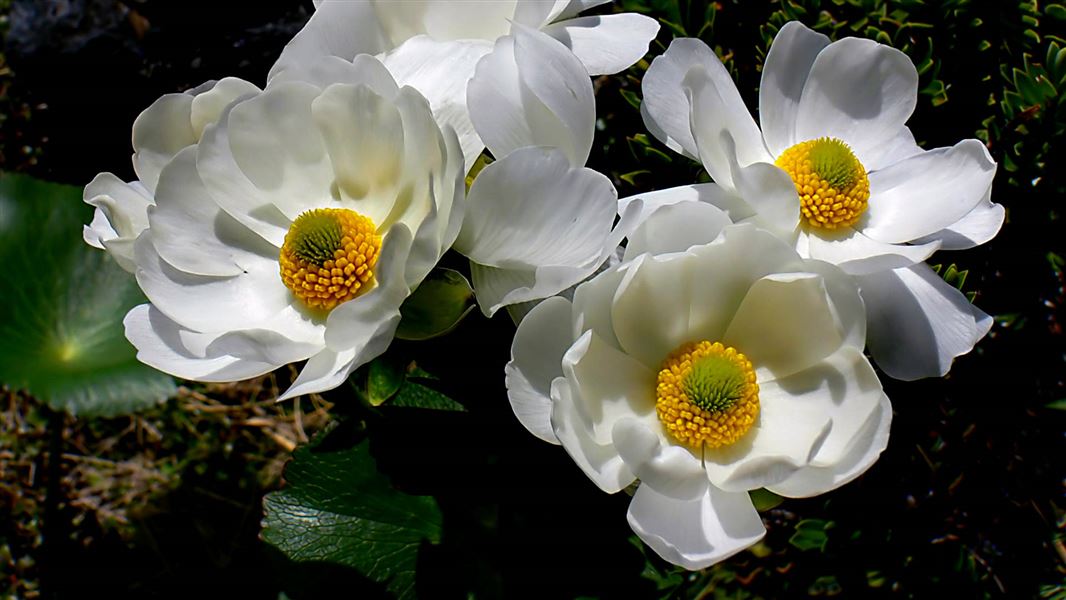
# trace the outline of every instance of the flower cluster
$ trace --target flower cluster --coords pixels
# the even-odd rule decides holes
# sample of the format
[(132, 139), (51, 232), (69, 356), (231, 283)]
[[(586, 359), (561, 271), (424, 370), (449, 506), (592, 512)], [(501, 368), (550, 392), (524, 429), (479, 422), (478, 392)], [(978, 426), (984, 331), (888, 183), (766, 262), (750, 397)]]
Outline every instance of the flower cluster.
[(451, 248), (467, 258), (480, 309), (489, 317), (505, 306), (518, 324), (504, 377), (515, 416), (534, 436), (563, 447), (594, 484), (610, 494), (636, 487), (627, 518), (634, 531), (663, 558), (689, 569), (701, 569), (751, 545), (766, 532), (748, 493), (763, 488), (785, 497), (808, 497), (837, 488), (867, 471), (887, 445), (893, 412), (873, 366), (899, 380), (943, 375), (988, 332), (991, 320), (923, 262), (936, 251), (970, 248), (994, 237), (1005, 215), (989, 194), (996, 166), (982, 143), (968, 139), (949, 148), (921, 149), (905, 124), (916, 106), (918, 74), (905, 54), (871, 40), (846, 38), (834, 42), (794, 21), (781, 28), (764, 63), (756, 124), (719, 57), (699, 39), (675, 39), (644, 75), (642, 113), (647, 129), (668, 147), (700, 162), (715, 183), (691, 184), (620, 199), (610, 179), (586, 166), (597, 128), (593, 76), (616, 73), (641, 60), (659, 29), (655, 21), (632, 13), (577, 16), (603, 0), (406, 2), (322, 0), (307, 25), (285, 49), (262, 87), (232, 77), (159, 99), (134, 122), (134, 183), (103, 173), (85, 188), (85, 201), (98, 209), (84, 237), (134, 274), (148, 301), (126, 315), (126, 333), (143, 363), (195, 381), (235, 381), (306, 360), (300, 375), (280, 399), (332, 389), (389, 347), (401, 318), (400, 307)]

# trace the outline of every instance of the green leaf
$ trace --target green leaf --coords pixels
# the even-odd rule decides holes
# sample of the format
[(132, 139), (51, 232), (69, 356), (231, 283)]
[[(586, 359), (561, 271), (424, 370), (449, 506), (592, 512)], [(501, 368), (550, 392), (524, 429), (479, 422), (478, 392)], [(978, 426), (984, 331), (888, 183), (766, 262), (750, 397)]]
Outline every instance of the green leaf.
[(463, 318), (472, 311), (476, 304), (472, 287), (465, 277), (460, 273), (451, 269), (435, 268), (401, 306), (401, 320), (396, 333), (397, 338), (409, 340), (423, 340), (446, 334), (456, 327)]
[(798, 549), (803, 551), (815, 549), (823, 552), (828, 541), (827, 530), (834, 526), (831, 521), (825, 521), (817, 519), (807, 519), (801, 521), (795, 525), (795, 532), (789, 540), (790, 544)]
[(784, 498), (764, 488), (760, 488), (748, 492), (757, 511), (762, 512), (770, 510), (781, 504), (784, 500)]
[(131, 412), (166, 400), (177, 391), (173, 379), (136, 361), (134, 348), (125, 340), (122, 320), (130, 308), (145, 301), (133, 277), (118, 267), (106, 253), (89, 247), (82, 239), (82, 226), (92, 218), (92, 209), (81, 201), (81, 188), (39, 181), (24, 175), (0, 174), (0, 265), (0, 288), (5, 296), (0, 309), (0, 382), (14, 389), (25, 389), (57, 410), (88, 416), (110, 416)]
[(404, 365), (386, 356), (374, 360), (368, 365), (367, 380), (367, 399), (372, 406), (379, 406), (397, 393), (402, 386), (406, 377)]
[(409, 378), (404, 384), (389, 404), (390, 406), (461, 412), (466, 412), (466, 407), (447, 396), (429, 387), (415, 382)]
[(415, 598), (415, 570), (419, 548), (424, 539), (435, 544), (441, 540), (441, 512), (432, 497), (407, 495), (394, 489), (386, 478), (379, 473), (365, 441), (357, 446), (338, 450), (326, 448), (324, 444), (304, 446), (296, 450), (285, 472), (286, 487), (265, 496), (262, 538), (294, 561), (324, 561), (352, 567), (373, 581), (381, 583), (399, 598)]

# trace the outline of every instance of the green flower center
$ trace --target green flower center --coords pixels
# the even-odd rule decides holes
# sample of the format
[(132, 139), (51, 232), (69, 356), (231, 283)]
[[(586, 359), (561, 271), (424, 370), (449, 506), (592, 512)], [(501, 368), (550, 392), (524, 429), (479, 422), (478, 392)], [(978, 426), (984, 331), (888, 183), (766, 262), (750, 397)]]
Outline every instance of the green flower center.
[(747, 386), (747, 374), (735, 360), (723, 355), (711, 354), (698, 359), (694, 364), (682, 382), (681, 387), (690, 401), (703, 410), (715, 413), (727, 411), (744, 397)]
[(850, 186), (858, 177), (861, 171), (861, 166), (849, 147), (843, 141), (833, 138), (819, 138), (809, 149), (809, 158), (813, 171), (822, 179), (838, 190)]

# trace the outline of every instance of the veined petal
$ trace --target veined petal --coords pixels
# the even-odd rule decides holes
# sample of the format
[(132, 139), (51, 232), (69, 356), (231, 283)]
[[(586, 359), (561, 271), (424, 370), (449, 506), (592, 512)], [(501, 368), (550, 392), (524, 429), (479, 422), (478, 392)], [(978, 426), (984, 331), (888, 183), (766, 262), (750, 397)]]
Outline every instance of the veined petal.
[(457, 132), (467, 170), (471, 167), (485, 146), (475, 129), (468, 106), (468, 83), (475, 73), (475, 69), (481, 59), (493, 49), (489, 42), (480, 40), (436, 41), (429, 37), (422, 35), (410, 39), (397, 48), (386, 53), (382, 60), (399, 84), (411, 86), (420, 92), (428, 100), (436, 121), (443, 127), (450, 126)]
[(765, 527), (746, 492), (726, 492), (710, 486), (702, 496), (691, 500), (678, 500), (659, 493), (643, 483), (637, 490), (631, 502), (627, 516), (631, 527), (643, 541), (665, 560), (690, 570), (704, 569), (737, 553), (754, 544), (765, 535)]
[[(681, 83), (691, 103), (691, 126), (698, 150), (700, 160), (715, 182), (725, 187), (740, 190), (733, 171), (733, 164), (745, 167), (754, 163), (769, 163), (773, 161), (765, 147), (761, 133), (744, 104), (735, 86), (719, 61), (712, 68), (696, 65), (688, 71)], [(744, 196), (750, 203), (751, 198)]]
[(310, 358), (301, 371), (297, 378), (292, 384), (276, 401), (280, 402), (302, 395), (316, 393), (332, 389), (340, 385), (356, 367), (353, 362), (358, 349), (350, 349), (339, 352), (326, 348)]
[(518, 326), (512, 345), (510, 362), (505, 366), (505, 378), (508, 395), (514, 413), (523, 426), (540, 439), (555, 444), (560, 443), (551, 426), (551, 384), (554, 379), (563, 376), (562, 359), (574, 340), (571, 329), (571, 303), (562, 297), (547, 298), (530, 311)]
[(563, 45), (542, 33), (516, 25), (515, 34), (497, 40), (493, 52), (480, 61), (468, 88), (471, 115), (474, 125), (492, 154), (499, 160), (516, 149), (528, 146), (553, 146), (559, 148), (574, 166), (584, 165), (591, 147), (595, 123), (595, 107), (592, 85), (583, 66)]
[(850, 146), (859, 160), (866, 166), (878, 148), (896, 137), (915, 108), (917, 100), (918, 73), (910, 59), (900, 51), (870, 40), (848, 37), (830, 44), (816, 56), (805, 84), (796, 117), (796, 140), (803, 141), (828, 136), (842, 140)]
[(187, 273), (210, 276), (235, 276), (260, 267), (266, 270), (277, 269), (278, 250), (224, 212), (212, 201), (196, 170), (196, 148), (188, 147), (180, 152), (163, 170), (156, 191), (156, 206), (150, 210), (151, 233), (154, 248), (167, 263)]
[(612, 229), (617, 203), (617, 193), (607, 178), (593, 170), (573, 167), (563, 154), (556, 149), (533, 147), (518, 150), (485, 168), (475, 180), (467, 200), (467, 216), (454, 248), (478, 264), (507, 268), (547, 266), (583, 266), (603, 256), (605, 242)]
[(724, 211), (731, 221), (736, 222), (753, 216), (754, 212), (750, 205), (734, 192), (713, 183), (704, 183), (677, 187), (654, 191), (619, 199), (619, 213), (624, 212), (634, 200), (640, 200), (643, 204), (638, 220), (643, 221), (652, 213), (662, 206), (671, 205), (683, 202), (702, 202), (710, 204)]
[(650, 43), (658, 33), (659, 25), (654, 19), (634, 13), (625, 13), (612, 15), (581, 17), (555, 23), (543, 28), (544, 32), (564, 44), (584, 65), (589, 75), (614, 74), (632, 66), (646, 54)]
[(864, 234), (876, 240), (889, 243), (906, 242), (926, 236), (948, 227), (962, 219), (983, 201), (990, 190), (997, 166), (983, 144), (977, 140), (963, 140), (951, 148), (940, 148), (910, 158), (870, 174), (871, 196), (867, 213), (868, 218), (862, 228)]
[(277, 368), (276, 364), (244, 359), (229, 355), (199, 356), (189, 351), (182, 342), (180, 334), (184, 329), (148, 303), (132, 308), (124, 320), (126, 337), (137, 349), (138, 360), (156, 369), (181, 378), (209, 382), (227, 382), (251, 378), (267, 373)]
[(963, 218), (940, 231), (915, 241), (918, 243), (941, 242), (941, 250), (958, 250), (971, 248), (986, 243), (996, 236), (1004, 222), (1006, 214), (1003, 205), (991, 203), (991, 188), (988, 189), (983, 200)]
[(196, 140), (200, 139), (206, 126), (218, 121), (225, 108), (232, 102), (244, 96), (257, 94), (261, 91), (257, 86), (241, 79), (233, 77), (227, 77), (215, 83), (208, 89), (194, 95), (191, 106), (190, 119), (193, 132)]
[(316, 9), (307, 24), (284, 48), (279, 59), (271, 68), (268, 79), (272, 79), (284, 70), (305, 68), (314, 64), (320, 57), (335, 56), (349, 61), (359, 54), (376, 54), (387, 49), (386, 38), (372, 6), (369, 2), (353, 2), (345, 0), (326, 0), (316, 3)]
[(819, 232), (813, 233), (800, 229), (797, 247), (801, 245), (807, 249), (804, 255), (836, 265), (848, 274), (855, 275), (866, 275), (897, 268), (903, 268), (921, 262), (933, 254), (939, 247), (939, 242), (932, 242), (920, 245), (890, 244), (877, 241), (866, 236), (860, 231), (848, 227), (832, 232)]
[[(600, 444), (595, 441), (576, 411), (570, 386), (565, 378), (559, 377), (552, 382), (551, 391), (552, 402), (551, 419), (552, 428), (561, 444), (582, 471), (602, 490), (608, 493), (617, 493), (635, 481), (635, 477), (618, 454), (612, 444)], [(575, 342), (574, 347), (579, 347), (591, 334)]]
[(684, 201), (673, 204), (666, 204), (661, 206), (640, 223), (629, 237), (623, 258), (624, 263), (643, 253), (660, 254), (685, 251), (694, 246), (712, 242), (724, 228), (732, 224), (725, 212), (711, 204), (697, 201)]
[(834, 352), (843, 345), (845, 337), (843, 325), (833, 307), (822, 277), (813, 273), (782, 273), (769, 275), (758, 280), (749, 289), (722, 338), (723, 343), (736, 348), (750, 359), (760, 373), (768, 372), (779, 378), (804, 370)]
[(178, 151), (197, 142), (198, 137), (194, 131), (191, 120), (193, 95), (185, 93), (164, 94), (138, 116), (133, 125), (134, 168), (140, 180), (149, 192), (154, 192), (159, 175), (163, 167)]
[(829, 43), (829, 38), (808, 28), (797, 20), (785, 24), (774, 38), (764, 64), (759, 92), (759, 116), (761, 129), (768, 149), (775, 157), (802, 140), (797, 139), (795, 130), (798, 109), (803, 90), (816, 57)]
[[(642, 487), (647, 486), (665, 496), (682, 500), (692, 500), (703, 496), (709, 486), (700, 458), (686, 448), (666, 440), (661, 432), (662, 426), (654, 415), (654, 407), (649, 418), (622, 418), (617, 420), (612, 430), (612, 441), (629, 469), (640, 479)], [(646, 391), (651, 401), (654, 380)]]
[(949, 369), (954, 358), (970, 351), (991, 328), (991, 319), (971, 304), (961, 292), (945, 282), (924, 263), (907, 268), (877, 273), (860, 278), (861, 293), (866, 304), (869, 324), (868, 344), (871, 355), (884, 372), (895, 379), (913, 380), (925, 377), (943, 376)]
[(285, 69), (269, 80), (269, 85), (273, 86), (288, 82), (299, 82), (308, 83), (323, 90), (333, 84), (365, 85), (382, 97), (392, 100), (399, 93), (399, 87), (394, 77), (381, 61), (377, 57), (361, 54), (350, 60), (334, 56), (325, 56), (308, 65), (303, 65), (298, 69)]
[(873, 412), (855, 435), (843, 458), (828, 466), (809, 466), (799, 470), (785, 480), (768, 488), (770, 491), (786, 497), (801, 498), (813, 496), (839, 487), (853, 480), (867, 471), (873, 464), (887, 446), (892, 415), (892, 409), (888, 397), (882, 394), (877, 409)]
[[(653, 60), (642, 81), (643, 99), (640, 112), (649, 131), (670, 148), (696, 160), (701, 159), (690, 119), (692, 111), (691, 103), (682, 86), (687, 73), (695, 66), (703, 66), (714, 79), (717, 88), (729, 88), (733, 83), (721, 62), (712, 50), (700, 40), (688, 38), (680, 38), (672, 41), (666, 52)], [(734, 85), (733, 94), (740, 96)]]

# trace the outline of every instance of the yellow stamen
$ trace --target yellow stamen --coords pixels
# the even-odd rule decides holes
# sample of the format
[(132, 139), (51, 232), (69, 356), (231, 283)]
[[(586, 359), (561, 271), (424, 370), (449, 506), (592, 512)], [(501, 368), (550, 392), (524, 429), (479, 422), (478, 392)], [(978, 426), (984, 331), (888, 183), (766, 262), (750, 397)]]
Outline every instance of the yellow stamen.
[(759, 411), (758, 387), (752, 363), (742, 354), (718, 342), (701, 341), (683, 345), (669, 355), (664, 362), (658, 375), (656, 409), (661, 422), (674, 439), (680, 443), (696, 449), (704, 447), (711, 449), (732, 444), (746, 434), (754, 423)]
[(373, 277), (373, 269), (378, 259), (382, 241), (373, 222), (368, 218), (348, 209), (314, 209), (303, 213), (295, 219), (286, 236), (279, 258), (281, 277), (285, 285), (310, 308), (328, 310), (366, 291)]
[(846, 144), (838, 139), (825, 137), (796, 144), (785, 151), (776, 161), (776, 165), (791, 176), (800, 198), (802, 217), (810, 226), (831, 229), (853, 225), (859, 220), (867, 207), (870, 194), (869, 181), (864, 167)]

